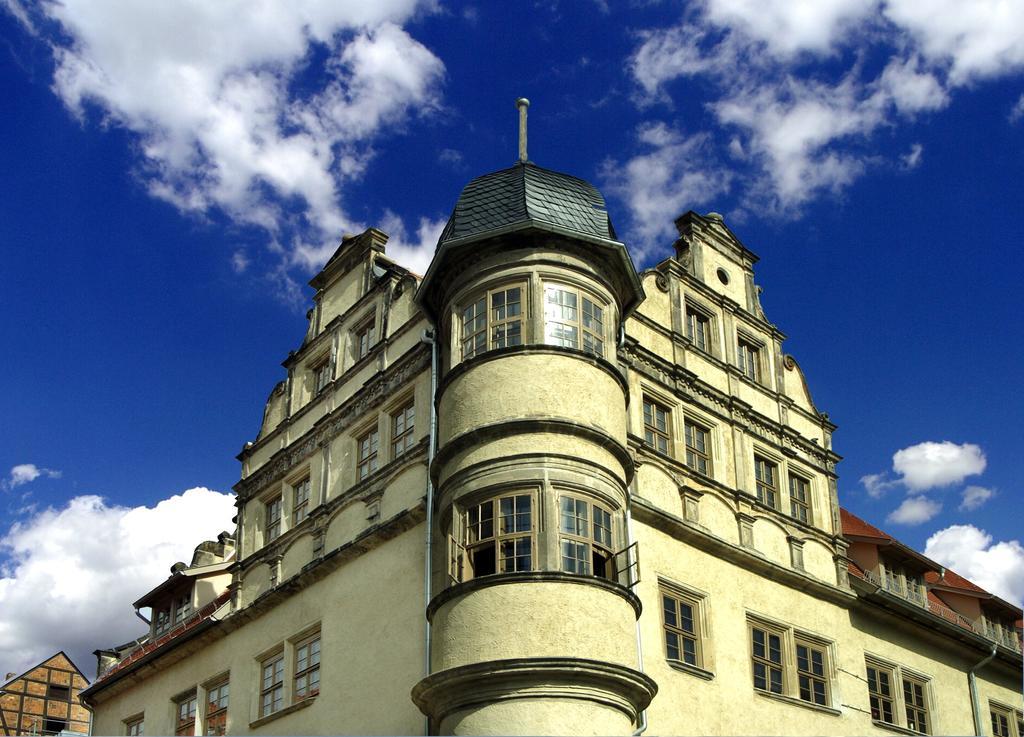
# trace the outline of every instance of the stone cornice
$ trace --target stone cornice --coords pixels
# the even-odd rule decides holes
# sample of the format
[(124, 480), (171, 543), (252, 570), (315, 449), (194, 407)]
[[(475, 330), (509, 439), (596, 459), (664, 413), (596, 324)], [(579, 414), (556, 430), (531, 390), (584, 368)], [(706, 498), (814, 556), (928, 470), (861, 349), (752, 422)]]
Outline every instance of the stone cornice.
[(462, 361), (449, 370), (440, 381), (436, 396), (440, 398), (453, 381), (475, 367), (494, 360), (517, 355), (534, 355), (567, 356), (584, 361), (605, 372), (618, 383), (623, 391), (627, 405), (629, 400), (628, 383), (616, 365), (603, 358), (578, 349), (542, 344), (532, 343), (489, 350), (479, 355)]
[(709, 493), (704, 489), (700, 489), (690, 484), (695, 482), (728, 503), (731, 508), (735, 510), (745, 506), (757, 510), (764, 517), (769, 518), (787, 529), (787, 535), (798, 531), (797, 539), (801, 540), (814, 539), (829, 548), (833, 548), (837, 537), (823, 529), (801, 521), (759, 501), (755, 496), (741, 489), (734, 489), (711, 478), (698, 474), (677, 459), (655, 452), (641, 437), (629, 435), (629, 447), (636, 455), (636, 465), (650, 464), (660, 466), (675, 481), (681, 494), (688, 491), (700, 494)]
[(340, 509), (354, 502), (362, 501), (366, 502), (375, 497), (380, 497), (391, 480), (412, 465), (418, 464), (425, 465), (429, 436), (425, 436), (412, 448), (399, 457), (391, 461), (366, 478), (358, 482), (341, 494), (313, 508), (308, 517), (295, 527), (287, 530), (271, 542), (236, 562), (234, 569), (242, 573), (256, 565), (268, 562), (276, 557), (280, 558), (302, 535), (323, 531), (330, 520)]
[(572, 657), (506, 659), (470, 664), (433, 673), (422, 680), (412, 690), (412, 699), (423, 713), (430, 716), (436, 731), (448, 714), (476, 706), (512, 699), (535, 698), (558, 699), (586, 699), (620, 711), (633, 723), (637, 723), (641, 712), (648, 706), (658, 690), (656, 682), (646, 674), (618, 664)]
[(1022, 668), (1021, 655), (981, 635), (951, 622), (936, 614), (901, 597), (891, 594), (879, 586), (858, 576), (850, 576), (851, 585), (857, 596), (857, 606), (871, 612), (875, 616), (882, 611), (905, 622), (917, 624), (924, 632), (945, 634), (944, 640), (953, 639), (976, 651), (978, 658), (992, 650), (992, 646), (996, 645), (998, 661), (1013, 668), (1019, 679)]
[(585, 439), (598, 445), (612, 454), (622, 465), (625, 477), (618, 480), (627, 485), (632, 479), (634, 472), (633, 460), (625, 446), (603, 429), (585, 425), (570, 419), (546, 416), (544, 417), (519, 417), (477, 426), (449, 440), (439, 449), (431, 467), (431, 478), (437, 485), (441, 469), (453, 456), (469, 447), (494, 439), (505, 438), (513, 435), (539, 433), (560, 433)]
[(430, 351), (425, 345), (417, 345), (384, 372), (379, 373), (367, 382), (364, 387), (334, 410), (318, 420), (308, 432), (277, 452), (258, 470), (235, 484), (234, 489), (241, 501), (270, 484), (282, 479), (314, 451), (340, 435), (369, 411), (383, 404), (397, 391), (409, 383), (412, 378), (428, 368), (430, 363)]
[(787, 448), (798, 448), (817, 460), (826, 474), (834, 475), (836, 463), (841, 460), (840, 456), (792, 430), (789, 426), (780, 423), (758, 412), (745, 402), (721, 391), (700, 379), (697, 375), (664, 359), (635, 342), (628, 340), (620, 350), (620, 355), (631, 368), (671, 389), (676, 396), (698, 403), (701, 408), (733, 426), (742, 427), (785, 454)]
[(516, 585), (546, 582), (577, 584), (598, 587), (623, 598), (632, 606), (638, 619), (642, 612), (642, 605), (638, 596), (629, 588), (611, 580), (591, 575), (572, 574), (559, 571), (521, 571), (508, 573), (500, 573), (484, 576), (449, 586), (435, 595), (428, 605), (426, 613), (428, 621), (432, 622), (436, 611), (450, 601), (484, 588), (502, 585)]
[(714, 535), (709, 531), (663, 510), (640, 498), (633, 497), (632, 510), (635, 519), (667, 534), (676, 539), (687, 543), (735, 564), (740, 567), (798, 591), (802, 591), (823, 600), (848, 608), (857, 596), (852, 592), (812, 577), (808, 574), (784, 567), (750, 550), (742, 548)]

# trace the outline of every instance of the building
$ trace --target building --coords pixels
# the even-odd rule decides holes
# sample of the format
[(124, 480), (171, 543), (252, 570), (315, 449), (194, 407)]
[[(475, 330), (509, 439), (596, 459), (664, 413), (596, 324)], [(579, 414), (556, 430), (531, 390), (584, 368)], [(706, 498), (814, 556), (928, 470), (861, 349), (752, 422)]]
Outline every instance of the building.
[(658, 266), (638, 274), (593, 185), (528, 163), (523, 150), (518, 164), (471, 181), (461, 194), (423, 279), (386, 258), (386, 234), (374, 229), (346, 238), (311, 284), (316, 289), (303, 342), (284, 362), (288, 377), (271, 391), (258, 436), (242, 450), (235, 537), (206, 572), (184, 567), (135, 604), (153, 610), (149, 641), (115, 657), (86, 693), (98, 733), (420, 733), (629, 734), (645, 728), (656, 734), (1021, 734), (1021, 612), (840, 509), (831, 423), (813, 403), (801, 370), (759, 305), (754, 256), (716, 214), (685, 213), (675, 221), (680, 235)]
[(29, 735), (90, 734), (90, 713), (80, 702), (80, 693), (88, 684), (88, 680), (62, 650), (20, 675), (9, 673), (0, 685), (0, 735)]

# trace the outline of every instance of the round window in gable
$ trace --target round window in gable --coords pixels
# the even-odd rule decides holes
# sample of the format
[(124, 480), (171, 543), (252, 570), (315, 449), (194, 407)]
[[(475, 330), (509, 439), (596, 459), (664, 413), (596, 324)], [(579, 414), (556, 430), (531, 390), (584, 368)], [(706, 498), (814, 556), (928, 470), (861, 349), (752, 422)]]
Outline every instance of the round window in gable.
[(718, 278), (723, 285), (727, 285), (729, 282), (729, 275), (727, 271), (722, 268), (718, 268), (716, 273)]

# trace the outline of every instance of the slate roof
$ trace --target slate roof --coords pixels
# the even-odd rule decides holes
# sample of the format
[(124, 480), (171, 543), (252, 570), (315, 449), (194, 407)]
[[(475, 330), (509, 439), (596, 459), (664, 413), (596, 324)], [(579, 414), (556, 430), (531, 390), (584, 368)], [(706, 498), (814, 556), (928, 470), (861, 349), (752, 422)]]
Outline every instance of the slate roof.
[(582, 179), (539, 167), (529, 161), (473, 179), (464, 189), (440, 237), (438, 247), (447, 242), (466, 238), (481, 237), (508, 226), (521, 225), (553, 226), (586, 236), (616, 241), (617, 237), (608, 215), (604, 199), (595, 187)]

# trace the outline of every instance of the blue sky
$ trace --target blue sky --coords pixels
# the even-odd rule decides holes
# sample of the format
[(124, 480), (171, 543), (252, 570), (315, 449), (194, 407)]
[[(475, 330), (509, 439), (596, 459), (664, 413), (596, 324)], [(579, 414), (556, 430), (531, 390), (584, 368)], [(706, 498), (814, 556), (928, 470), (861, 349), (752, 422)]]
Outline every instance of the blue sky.
[[(302, 338), (309, 280), (346, 232), (377, 225), (392, 235), (388, 253), (421, 272), (460, 190), (471, 177), (509, 165), (516, 158), (516, 96), (530, 97), (530, 158), (538, 164), (587, 178), (605, 193), (613, 221), (641, 268), (669, 255), (675, 217), (689, 209), (718, 212), (761, 261), (756, 270), (767, 314), (785, 333), (818, 405), (837, 423), (841, 503), (909, 543), (1018, 603), (1024, 594), (1018, 517), (1022, 400), (1016, 385), (1024, 354), (1018, 303), (1024, 176), (1024, 3), (1016, 2), (707, 0), (696, 2), (455, 3), (385, 0), (317, 5), (182, 2), (162, 7), (73, 0), (57, 5), (0, 0), (0, 247), (0, 340), (5, 348), (0, 401), (0, 541), (0, 666), (13, 670), (64, 645), (79, 654), (136, 634), (129, 603), (199, 541), (229, 526), (237, 450), (256, 433), (266, 395), (283, 374), (280, 363)], [(41, 602), (93, 612), (63, 644), (38, 612)]]

